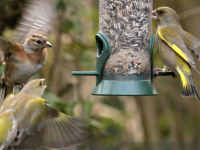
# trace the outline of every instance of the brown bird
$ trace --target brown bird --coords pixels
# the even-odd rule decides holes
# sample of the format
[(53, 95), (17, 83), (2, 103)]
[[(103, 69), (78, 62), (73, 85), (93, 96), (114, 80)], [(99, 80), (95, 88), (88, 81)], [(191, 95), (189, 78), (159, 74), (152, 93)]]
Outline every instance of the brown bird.
[(28, 79), (41, 69), (45, 63), (47, 58), (47, 48), (52, 46), (48, 39), (46, 35), (52, 28), (52, 23), (54, 19), (55, 13), (53, 3), (49, 0), (45, 0), (41, 1), (37, 0), (28, 4), (26, 10), (22, 16), (22, 18), (19, 22), (14, 39), (13, 41), (0, 37), (0, 59), (1, 57), (0, 66), (4, 61), (6, 64), (3, 74), (2, 78), (3, 84), (1, 94), (0, 104), (2, 103), (6, 95), (13, 93), (13, 89), (14, 85), (18, 85), (19, 84), (23, 85)]

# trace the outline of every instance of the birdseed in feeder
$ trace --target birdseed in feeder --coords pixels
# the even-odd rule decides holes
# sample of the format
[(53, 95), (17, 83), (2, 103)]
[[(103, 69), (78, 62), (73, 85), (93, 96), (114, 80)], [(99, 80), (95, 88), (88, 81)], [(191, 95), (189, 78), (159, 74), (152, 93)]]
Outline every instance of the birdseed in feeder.
[(135, 74), (141, 74), (150, 73), (150, 65), (151, 67), (150, 61), (149, 50), (150, 44), (151, 26), (151, 22), (152, 0), (100, 0), (100, 20), (99, 27), (100, 31), (104, 33), (108, 38), (111, 45), (112, 53), (106, 64), (104, 69), (104, 73), (124, 74), (128, 75)]

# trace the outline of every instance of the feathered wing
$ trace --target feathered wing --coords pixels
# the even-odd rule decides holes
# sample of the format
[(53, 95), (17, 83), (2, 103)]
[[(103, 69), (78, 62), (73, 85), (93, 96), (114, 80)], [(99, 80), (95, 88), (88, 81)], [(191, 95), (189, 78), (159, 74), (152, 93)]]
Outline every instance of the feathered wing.
[[(7, 59), (15, 49), (12, 48), (13, 44), (15, 47), (14, 43), (13, 43), (7, 39), (2, 37), (0, 37), (0, 66), (5, 60), (5, 63)], [(2, 82), (1, 94), (0, 101), (0, 106), (3, 102), (3, 101), (7, 95), (13, 93), (14, 87), (15, 86), (12, 86), (8, 87), (2, 79)], [(1, 78), (3, 79), (4, 77)]]
[(186, 46), (187, 48), (191, 50), (191, 52), (193, 52), (198, 59), (199, 61), (200, 59), (200, 41), (195, 37), (191, 34), (185, 31), (184, 30), (184, 35)]
[(4, 60), (4, 54), (6, 56), (8, 56), (10, 52), (9, 50), (10, 50), (12, 46), (12, 42), (5, 38), (0, 36), (0, 57), (3, 58), (2, 62), (1, 60), (1, 64), (2, 64)]
[(0, 65), (2, 65), (4, 61), (4, 57), (5, 59), (4, 54), (4, 53), (2, 49), (1, 50), (1, 45), (0, 48)]
[(200, 72), (197, 68), (196, 66), (193, 58), (189, 51), (185, 45), (185, 44), (180, 36), (176, 31), (178, 29), (172, 29), (173, 27), (171, 28), (163, 28), (159, 30), (158, 31), (159, 37), (169, 45), (172, 49), (188, 63), (199, 73), (200, 73)]
[(11, 46), (11, 42), (7, 39), (3, 37), (0, 36), (0, 46), (1, 48), (4, 52), (8, 50), (6, 49), (9, 49)]
[(15, 48), (19, 46), (18, 44), (11, 41), (5, 38), (0, 36), (0, 66), (5, 60), (5, 63), (7, 59), (14, 51), (19, 50)]
[(15, 96), (13, 94), (9, 94), (9, 96), (8, 94), (4, 100), (0, 105), (1, 106), (4, 101), (4, 107), (0, 107), (0, 114), (6, 110), (10, 105), (13, 100), (12, 98)]
[(12, 115), (11, 108), (12, 103), (14, 95), (12, 94), (11, 94), (7, 96), (4, 102), (4, 103), (3, 107), (0, 107), (0, 122), (1, 126), (0, 131), (1, 135), (0, 142), (0, 150), (1, 148), (3, 149), (7, 147), (15, 138), (15, 137), (17, 134), (17, 124), (15, 120), (14, 121), (11, 117), (7, 117)]
[(14, 41), (18, 43), (23, 43), (24, 40), (30, 36), (34, 34), (39, 33), (45, 35), (49, 33), (53, 28), (52, 29), (52, 24), (54, 20), (54, 18), (56, 14), (55, 7), (52, 1), (50, 0), (33, 0), (35, 1), (31, 1), (27, 4), (26, 9), (22, 16), (22, 18), (19, 22), (18, 26), (15, 33)]
[(40, 122), (42, 123), (38, 126), (41, 126), (41, 129), (34, 135), (36, 136), (26, 136), (20, 145), (14, 147), (17, 149), (24, 149), (40, 147), (55, 148), (60, 148), (67, 147), (82, 143), (85, 135), (84, 128), (87, 124), (83, 122), (81, 118), (69, 116), (60, 112), (59, 112), (47, 104), (46, 105), (46, 113), (47, 117), (44, 122)]
[(10, 105), (11, 106), (13, 99), (14, 95), (13, 94), (9, 94), (5, 99), (4, 102), (4, 106), (2, 107), (0, 107), (0, 114), (1, 114), (8, 109), (9, 109)]

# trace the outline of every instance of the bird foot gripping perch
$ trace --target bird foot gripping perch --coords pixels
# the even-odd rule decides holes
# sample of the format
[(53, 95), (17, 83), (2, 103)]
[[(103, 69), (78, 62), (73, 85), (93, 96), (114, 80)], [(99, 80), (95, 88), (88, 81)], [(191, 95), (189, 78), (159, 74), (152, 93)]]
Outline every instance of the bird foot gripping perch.
[(156, 78), (158, 76), (170, 76), (170, 75), (174, 77), (172, 78), (176, 78), (177, 75), (173, 72), (169, 71), (171, 72), (162, 71), (164, 70), (162, 68), (158, 68), (156, 67), (153, 71), (153, 77)]

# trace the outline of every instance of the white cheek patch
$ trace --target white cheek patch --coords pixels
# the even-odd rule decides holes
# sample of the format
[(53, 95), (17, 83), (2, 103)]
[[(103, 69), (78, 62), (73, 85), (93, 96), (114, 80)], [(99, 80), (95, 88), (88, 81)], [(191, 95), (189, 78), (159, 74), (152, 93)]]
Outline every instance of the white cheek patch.
[(28, 39), (26, 39), (24, 43), (22, 45), (25, 52), (29, 54), (33, 54), (34, 52), (34, 50), (30, 49), (30, 48), (28, 44)]

